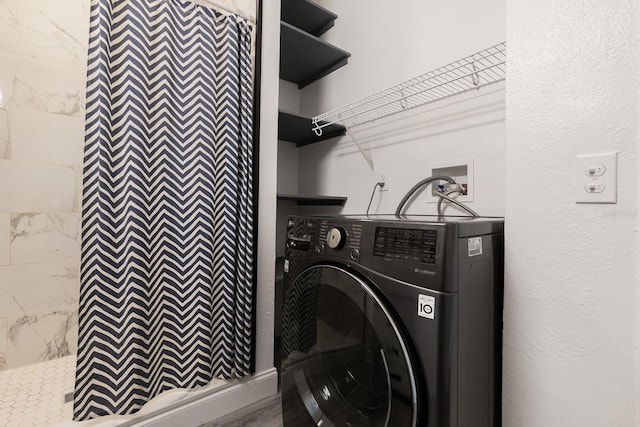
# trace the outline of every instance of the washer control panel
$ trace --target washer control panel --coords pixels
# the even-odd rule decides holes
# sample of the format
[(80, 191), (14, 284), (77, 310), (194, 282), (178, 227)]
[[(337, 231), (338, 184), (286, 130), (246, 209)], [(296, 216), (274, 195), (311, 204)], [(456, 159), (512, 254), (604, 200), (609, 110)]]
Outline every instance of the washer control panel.
[[(317, 217), (303, 217), (291, 216), (287, 224), (287, 241), (285, 257), (289, 262), (307, 258), (311, 262), (325, 261), (332, 262), (343, 262), (350, 266), (358, 265), (403, 281), (437, 289), (443, 278), (441, 263), (444, 239), (444, 229), (441, 225), (433, 224), (428, 225), (406, 224), (401, 221), (379, 221), (357, 220), (347, 218)], [(292, 264), (299, 268), (299, 261)]]
[(334, 227), (329, 230), (326, 240), (327, 245), (332, 249), (341, 249), (345, 244), (347, 239), (347, 235), (345, 229), (341, 227)]
[(337, 220), (324, 218), (312, 218), (290, 217), (287, 224), (287, 239), (286, 248), (291, 251), (290, 256), (296, 256), (331, 254), (354, 260), (360, 256), (362, 240), (362, 224), (358, 222)]
[[(436, 228), (398, 227), (388, 224), (368, 224), (367, 233), (363, 232), (363, 222), (321, 218), (308, 218), (290, 217), (287, 226), (287, 248), (295, 251), (297, 257), (306, 254), (323, 254), (339, 256), (347, 259), (356, 260), (360, 258), (363, 251), (369, 256), (386, 260), (395, 260), (408, 261), (421, 264), (436, 264), (438, 244), (438, 232)], [(365, 247), (363, 247), (363, 235), (367, 235)]]
[(322, 219), (320, 221), (319, 238), (321, 242), (325, 242), (329, 248), (338, 251), (344, 248), (348, 248), (350, 253), (352, 249), (360, 249), (362, 238), (362, 224), (357, 222)]
[(294, 271), (320, 263), (330, 263), (343, 265), (373, 277), (386, 277), (421, 287), (444, 292), (456, 292), (459, 285), (460, 263), (478, 262), (492, 255), (494, 244), (500, 244), (504, 228), (503, 219), (475, 218), (418, 219), (389, 217), (310, 217), (290, 216), (287, 225), (287, 244), (285, 250), (285, 263), (290, 262)]
[(373, 255), (390, 259), (394, 259), (432, 264), (435, 264), (437, 241), (437, 231), (433, 229), (419, 229), (386, 227), (376, 227), (375, 232), (374, 248)]

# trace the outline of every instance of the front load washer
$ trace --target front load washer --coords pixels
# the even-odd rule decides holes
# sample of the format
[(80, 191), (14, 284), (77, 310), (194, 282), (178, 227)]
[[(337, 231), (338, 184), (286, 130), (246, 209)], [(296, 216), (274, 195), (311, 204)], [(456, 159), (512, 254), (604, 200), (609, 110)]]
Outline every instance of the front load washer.
[(503, 272), (503, 219), (492, 218), (436, 217), (295, 217), (288, 218), (282, 303), (281, 359), (280, 372), (284, 427), (324, 426), (459, 427), (499, 426), (501, 422), (501, 351)]

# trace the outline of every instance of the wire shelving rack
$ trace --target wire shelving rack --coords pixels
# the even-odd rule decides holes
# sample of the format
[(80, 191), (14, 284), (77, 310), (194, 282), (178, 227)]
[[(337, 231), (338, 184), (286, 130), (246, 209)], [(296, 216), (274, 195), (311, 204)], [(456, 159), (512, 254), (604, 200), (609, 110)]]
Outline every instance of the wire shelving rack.
[(506, 42), (502, 42), (471, 55), (357, 101), (316, 116), (312, 118), (312, 128), (316, 135), (321, 136), (324, 128), (335, 123), (342, 123), (347, 129), (450, 97), (481, 88), (506, 79)]

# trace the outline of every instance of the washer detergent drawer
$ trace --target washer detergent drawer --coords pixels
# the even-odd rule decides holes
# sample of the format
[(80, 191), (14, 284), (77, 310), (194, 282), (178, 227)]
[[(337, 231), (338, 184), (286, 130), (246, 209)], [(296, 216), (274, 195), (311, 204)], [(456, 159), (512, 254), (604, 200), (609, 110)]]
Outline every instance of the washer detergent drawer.
[(282, 366), (281, 375), (284, 427), (324, 426), (349, 426), (394, 427), (417, 426), (417, 391), (415, 374), (411, 368), (410, 351), (393, 316), (366, 282), (346, 269), (329, 265), (317, 265), (304, 270), (292, 281), (285, 291), (283, 302), (282, 349)]

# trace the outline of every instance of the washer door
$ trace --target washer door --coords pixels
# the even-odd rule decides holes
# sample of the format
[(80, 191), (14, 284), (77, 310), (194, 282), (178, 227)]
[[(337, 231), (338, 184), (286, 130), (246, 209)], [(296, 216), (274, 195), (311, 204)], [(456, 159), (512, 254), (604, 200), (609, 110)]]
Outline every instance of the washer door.
[(345, 269), (328, 265), (318, 265), (306, 269), (287, 287), (283, 300), (282, 355), (282, 398), (284, 426), (342, 426), (403, 427), (416, 425), (417, 409), (416, 383), (407, 346), (393, 317), (373, 290), (362, 279)]

